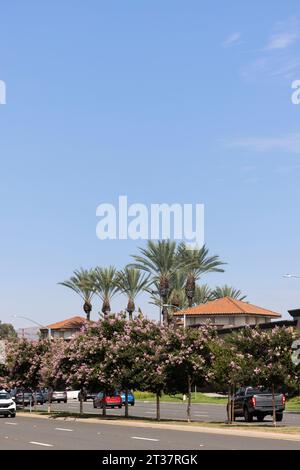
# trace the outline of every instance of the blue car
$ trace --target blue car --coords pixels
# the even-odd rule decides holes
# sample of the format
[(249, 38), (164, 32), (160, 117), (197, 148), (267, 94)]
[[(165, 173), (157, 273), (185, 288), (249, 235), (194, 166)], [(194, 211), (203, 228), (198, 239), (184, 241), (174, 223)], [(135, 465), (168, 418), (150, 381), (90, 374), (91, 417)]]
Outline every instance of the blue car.
[[(128, 403), (129, 405), (134, 406), (135, 402), (135, 399), (133, 393), (130, 391), (128, 391)], [(126, 399), (125, 395), (125, 391), (121, 391), (120, 393), (122, 400), (122, 405), (126, 406), (125, 405), (125, 401)]]

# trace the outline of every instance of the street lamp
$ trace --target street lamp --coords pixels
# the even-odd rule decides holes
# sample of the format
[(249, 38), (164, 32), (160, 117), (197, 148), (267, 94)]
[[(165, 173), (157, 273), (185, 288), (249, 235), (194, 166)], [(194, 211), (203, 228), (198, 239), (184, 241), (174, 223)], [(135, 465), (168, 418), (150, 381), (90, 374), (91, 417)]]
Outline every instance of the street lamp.
[(51, 329), (46, 326), (43, 325), (30, 318), (26, 317), (27, 316), (11, 315), (15, 318), (24, 319), (33, 323), (42, 328), (47, 330), (48, 332), (48, 339), (51, 340)]

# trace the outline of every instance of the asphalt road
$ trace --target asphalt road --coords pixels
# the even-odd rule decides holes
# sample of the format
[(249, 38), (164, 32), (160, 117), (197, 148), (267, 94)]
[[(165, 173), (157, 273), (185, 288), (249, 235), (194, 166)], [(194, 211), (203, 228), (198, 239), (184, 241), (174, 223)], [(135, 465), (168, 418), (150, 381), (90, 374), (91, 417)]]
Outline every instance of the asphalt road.
[[(226, 408), (224, 405), (202, 404), (192, 404), (192, 418), (194, 421), (213, 422), (224, 422), (226, 419)], [(161, 403), (161, 418), (163, 419), (186, 420), (186, 404), (170, 402)], [(156, 414), (156, 406), (155, 402), (137, 401), (136, 402), (134, 407), (129, 406), (129, 416), (151, 418), (155, 418)], [(52, 405), (52, 410), (62, 411), (79, 412), (79, 402), (76, 400), (69, 400), (67, 404), (62, 403), (58, 404), (54, 403)], [(282, 425), (300, 426), (300, 413), (285, 412)], [(102, 414), (102, 410), (93, 408), (92, 401), (88, 401), (83, 404), (85, 413)], [(124, 415), (124, 407), (122, 410), (118, 409), (107, 409), (107, 415), (111, 415), (120, 416)], [(272, 418), (267, 416), (263, 423), (259, 423), (254, 419), (253, 423), (256, 425), (264, 425), (264, 423), (272, 422)], [(39, 409), (47, 410), (47, 405), (37, 407)], [(243, 418), (237, 418), (237, 421), (245, 422)]]
[(258, 438), (234, 436), (184, 431), (146, 428), (96, 423), (98, 424), (65, 421), (59, 420), (24, 417), (18, 416), (14, 419), (10, 418), (0, 418), (0, 450), (7, 450), (116, 450), (145, 450), (149, 451), (166, 450), (256, 450), (264, 449), (275, 450), (300, 450), (300, 442), (266, 438)]

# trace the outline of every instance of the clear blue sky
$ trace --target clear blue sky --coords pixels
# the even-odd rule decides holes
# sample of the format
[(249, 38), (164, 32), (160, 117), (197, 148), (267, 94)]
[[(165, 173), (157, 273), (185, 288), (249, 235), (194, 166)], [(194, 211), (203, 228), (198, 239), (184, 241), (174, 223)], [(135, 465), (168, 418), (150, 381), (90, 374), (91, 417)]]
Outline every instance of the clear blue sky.
[[(77, 267), (114, 264), (122, 267), (141, 243), (130, 241), (99, 241), (95, 234), (97, 205), (103, 202), (116, 203), (120, 194), (128, 194), (129, 201), (148, 204), (160, 202), (205, 203), (205, 238), (211, 252), (219, 254), (228, 264), (225, 274), (211, 275), (202, 280), (213, 285), (227, 283), (241, 289), (253, 303), (285, 313), (287, 309), (300, 306), (300, 280), (282, 279), (284, 272), (300, 272), (299, 234), (300, 158), (300, 107), (291, 103), (291, 82), (300, 78), (300, 18), (298, 1), (198, 1), (156, 0), (146, 1), (54, 0), (50, 1), (18, 0), (1, 4), (0, 53), (0, 78), (7, 84), (7, 104), (0, 106), (1, 207), (0, 282), (1, 289), (0, 320), (12, 322), (12, 314), (27, 315), (45, 324), (81, 313), (81, 301), (71, 292), (57, 285), (58, 281), (66, 279)], [(143, 310), (154, 317), (158, 311), (141, 299)], [(113, 302), (114, 310), (125, 306), (124, 298)], [(13, 321), (17, 327), (31, 325), (21, 320)], [(99, 308), (99, 302), (94, 308), (94, 319)]]

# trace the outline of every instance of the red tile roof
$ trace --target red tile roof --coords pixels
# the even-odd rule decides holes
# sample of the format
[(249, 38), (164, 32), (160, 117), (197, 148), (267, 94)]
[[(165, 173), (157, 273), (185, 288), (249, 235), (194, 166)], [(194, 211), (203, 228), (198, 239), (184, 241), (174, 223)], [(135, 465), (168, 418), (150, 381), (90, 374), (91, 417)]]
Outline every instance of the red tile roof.
[[(48, 328), (52, 330), (61, 329), (79, 329), (87, 322), (86, 318), (79, 316), (75, 316), (68, 319), (49, 325), (48, 324)], [(41, 330), (45, 330), (45, 328), (41, 328)]]
[(280, 317), (282, 316), (278, 313), (253, 305), (249, 303), (234, 299), (230, 297), (224, 297), (207, 303), (198, 305), (187, 309), (178, 311), (173, 314), (176, 315), (233, 315), (256, 315), (274, 317)]

